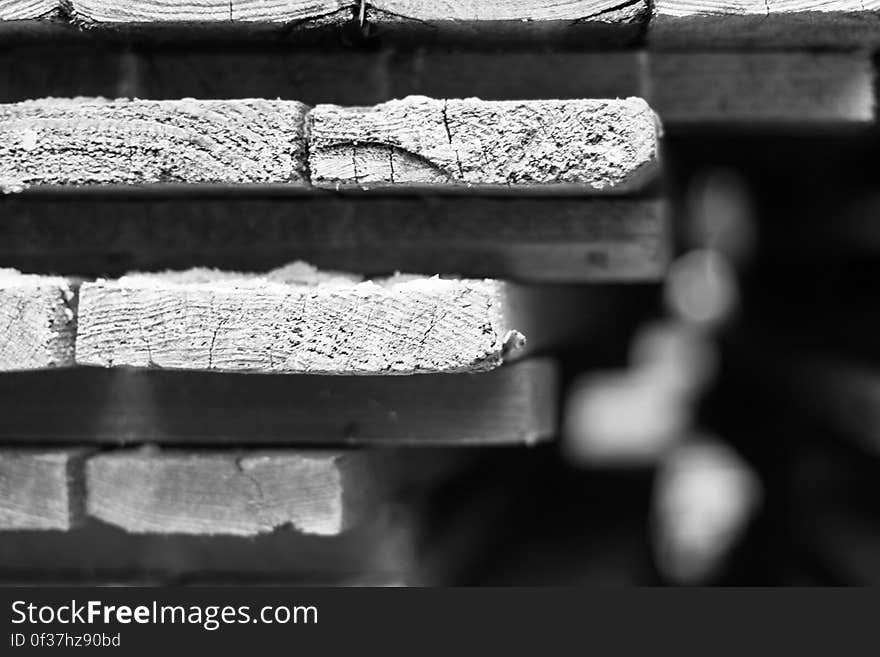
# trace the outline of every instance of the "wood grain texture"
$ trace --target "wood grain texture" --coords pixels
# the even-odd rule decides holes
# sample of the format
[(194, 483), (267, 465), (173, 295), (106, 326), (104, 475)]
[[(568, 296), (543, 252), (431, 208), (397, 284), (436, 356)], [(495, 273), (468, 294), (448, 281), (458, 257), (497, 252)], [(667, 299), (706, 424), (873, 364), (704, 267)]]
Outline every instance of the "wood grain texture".
[(291, 451), (203, 452), (142, 450), (110, 452), (90, 458), (86, 466), (87, 511), (92, 516), (133, 533), (151, 533), (252, 536), (289, 526), (297, 532), (327, 536), (336, 535), (365, 520), (376, 502), (376, 473), (369, 468), (369, 454), (358, 450), (347, 452)]
[(59, 4), (56, 0), (0, 0), (0, 21), (13, 21), (37, 19), (48, 17), (57, 11)]
[(621, 3), (613, 0), (569, 0), (558, 2), (543, 0), (488, 0), (446, 0), (439, 2), (422, 2), (418, 0), (376, 0), (366, 5), (365, 18), (367, 25), (379, 35), (393, 39), (422, 42), (429, 41), (491, 45), (528, 41), (552, 41), (555, 45), (588, 44), (592, 47), (633, 43), (649, 16), (649, 4), (643, 0), (632, 0)]
[(860, 123), (873, 121), (875, 117), (874, 76), (870, 54), (864, 52), (846, 53), (657, 53), (650, 57), (650, 89), (646, 96), (666, 125), (673, 130), (690, 124), (735, 123), (765, 123), (787, 124), (810, 123)]
[(0, 269), (0, 333), (4, 336), (0, 341), (0, 371), (39, 369), (74, 365), (74, 341), (76, 326), (74, 311), (75, 294), (72, 282), (65, 278), (23, 274), (13, 269)]
[(289, 22), (320, 19), (343, 11), (350, 17), (354, 2), (339, 0), (201, 0), (197, 2), (183, 3), (172, 0), (71, 0), (73, 21), (87, 24), (91, 23), (220, 22)]
[(31, 185), (137, 184), (175, 181), (191, 183), (302, 183), (305, 175), (304, 104), (292, 101), (239, 100), (235, 101), (135, 101), (130, 100), (78, 99), (47, 99), (0, 106), (0, 189), (14, 190)]
[(0, 530), (68, 530), (82, 522), (84, 506), (82, 468), (86, 450), (76, 449), (39, 449), (2, 447), (0, 451)]
[(551, 439), (556, 432), (558, 379), (555, 363), (544, 359), (526, 359), (486, 373), (405, 377), (319, 376), (307, 375), (267, 376), (153, 370), (78, 368), (57, 371), (8, 374), (0, 378), (0, 436), (7, 440), (38, 442), (50, 439), (56, 443), (121, 445), (145, 443), (237, 446), (248, 445), (442, 445), (534, 443)]
[(205, 267), (245, 271), (278, 266), (295, 259), (372, 276), (386, 276), (396, 271), (533, 282), (650, 281), (662, 278), (672, 253), (665, 202), (657, 200), (558, 197), (385, 195), (367, 198), (323, 194), (285, 196), (228, 194), (223, 189), (210, 194), (200, 188), (198, 194), (99, 195), (77, 191), (71, 194), (24, 193), (0, 197), (0, 262), (31, 271), (75, 271), (87, 277), (120, 276), (128, 272)]
[(876, 45), (880, 40), (880, 25), (877, 21), (880, 3), (876, 0), (658, 0), (653, 5), (653, 17), (650, 23), (649, 40), (653, 46), (679, 48), (728, 48), (737, 47), (794, 48), (817, 47), (853, 48)]
[(325, 187), (379, 187), (464, 185), (494, 187), (565, 187), (595, 191), (638, 190), (657, 174), (657, 124), (653, 112), (643, 100), (635, 98), (623, 100), (522, 101), (438, 100), (416, 95), (370, 107), (344, 107), (318, 104), (309, 115), (310, 165), (313, 184)]
[(224, 273), (207, 270), (159, 274), (136, 274), (117, 279), (83, 283), (80, 296), (77, 362), (85, 365), (158, 367), (171, 369), (330, 374), (398, 374), (481, 371), (499, 366), (509, 354), (520, 349), (525, 341), (508, 315), (507, 291), (503, 283), (491, 280), (457, 280), (403, 276), (365, 281), (354, 275), (320, 272), (300, 261), (262, 276)]

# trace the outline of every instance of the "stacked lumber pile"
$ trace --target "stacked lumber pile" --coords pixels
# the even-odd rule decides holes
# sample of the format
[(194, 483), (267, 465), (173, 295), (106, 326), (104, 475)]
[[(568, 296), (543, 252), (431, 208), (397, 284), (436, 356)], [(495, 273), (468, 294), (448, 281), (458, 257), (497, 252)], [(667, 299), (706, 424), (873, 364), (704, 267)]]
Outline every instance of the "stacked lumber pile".
[[(0, 0), (0, 374), (0, 578), (12, 581), (62, 580), (119, 582), (266, 581), (332, 584), (428, 584), (454, 582), (464, 560), (487, 548), (496, 518), (517, 512), (504, 471), (485, 465), (505, 446), (520, 450), (555, 440), (569, 353), (602, 355), (602, 330), (626, 336), (636, 321), (625, 308), (639, 290), (653, 296), (674, 253), (660, 141), (711, 131), (869, 125), (876, 119), (871, 52), (880, 42), (879, 7), (835, 3), (536, 0), (478, 2), (209, 0), (184, 6), (157, 0)], [(446, 528), (436, 526), (434, 499), (470, 481)]]
[[(280, 581), (299, 583), (441, 583), (490, 536), (486, 522), (510, 501), (492, 468), (480, 475), (445, 532), (430, 524), (431, 497), (482, 466), (487, 446), (531, 446), (556, 437), (560, 377), (554, 354), (585, 339), (598, 319), (580, 309), (591, 282), (656, 281), (669, 258), (664, 206), (656, 194), (659, 172), (659, 121), (648, 103), (635, 95), (499, 98), (406, 91), (353, 98), (349, 61), (377, 59), (374, 49), (314, 49), (353, 25), (386, 25), (402, 45), (427, 29), (439, 39), (504, 43), (594, 34), (614, 42), (636, 29), (622, 16), (619, 29), (598, 18), (573, 27), (564, 12), (527, 26), (502, 7), (425, 17), (421, 7), (363, 6), (348, 3), (212, 4), (182, 10), (158, 3), (5, 3), (0, 6), (0, 27), (12, 44), (3, 56), (41, 72), (8, 87), (0, 113), (0, 185), (5, 192), (0, 293), (6, 335), (0, 358), (5, 424), (0, 430), (0, 512), (5, 580)], [(195, 86), (202, 66), (257, 70), (258, 89)], [(277, 41), (280, 29), (303, 46), (284, 53), (253, 49), (254, 36)], [(313, 76), (297, 98), (280, 72), (285, 65)], [(147, 74), (151, 57), (158, 57), (181, 74)], [(96, 64), (91, 76), (62, 69)], [(225, 64), (217, 42), (234, 41)], [(185, 45), (167, 50), (165, 38), (180, 38)], [(143, 87), (148, 80), (171, 85), (162, 90)], [(122, 47), (102, 64), (97, 57)]]

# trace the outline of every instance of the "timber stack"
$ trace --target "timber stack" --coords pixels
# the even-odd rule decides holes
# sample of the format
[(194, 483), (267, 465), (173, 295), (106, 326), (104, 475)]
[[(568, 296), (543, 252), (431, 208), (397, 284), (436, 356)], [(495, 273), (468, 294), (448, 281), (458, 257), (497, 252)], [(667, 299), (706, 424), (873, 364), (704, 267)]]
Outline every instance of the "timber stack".
[[(492, 465), (497, 452), (532, 452), (556, 439), (565, 371), (559, 362), (573, 349), (600, 353), (609, 322), (621, 335), (633, 330), (627, 300), (656, 290), (672, 257), (675, 232), (663, 187), (663, 138), (723, 126), (871, 124), (875, 117), (871, 49), (880, 43), (880, 6), (850, 3), (612, 1), (300, 1), (210, 0), (181, 7), (155, 0), (0, 0), (0, 328), (0, 553), (6, 580), (139, 582), (262, 581), (335, 584), (432, 584), (456, 582), (463, 555), (493, 549), (492, 519), (516, 513)], [(439, 521), (430, 510), (434, 497), (456, 488), (459, 505)], [(465, 551), (444, 544), (467, 539)]]

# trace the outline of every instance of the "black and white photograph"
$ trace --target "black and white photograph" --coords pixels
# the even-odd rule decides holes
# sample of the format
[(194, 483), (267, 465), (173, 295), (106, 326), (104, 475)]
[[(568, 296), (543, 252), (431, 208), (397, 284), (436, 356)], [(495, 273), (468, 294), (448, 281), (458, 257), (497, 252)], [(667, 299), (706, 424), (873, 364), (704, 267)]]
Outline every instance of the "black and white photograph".
[[(866, 0), (0, 0), (0, 585), (18, 591), (77, 590), (81, 601), (98, 591), (276, 590), (373, 589), (575, 589), (585, 592), (654, 589), (868, 587), (880, 584), (880, 151), (876, 103), (880, 2)], [(15, 592), (8, 647), (48, 647), (38, 625), (61, 621), (60, 608), (32, 608)], [(126, 644), (120, 612), (84, 605), (84, 614)], [(311, 607), (290, 607), (297, 622), (308, 621)]]

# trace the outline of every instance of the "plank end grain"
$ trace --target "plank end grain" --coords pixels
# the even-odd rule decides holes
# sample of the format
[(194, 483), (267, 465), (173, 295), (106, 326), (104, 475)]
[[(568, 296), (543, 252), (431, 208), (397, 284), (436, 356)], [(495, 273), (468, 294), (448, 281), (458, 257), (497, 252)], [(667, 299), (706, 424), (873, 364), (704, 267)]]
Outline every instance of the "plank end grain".
[(432, 188), (461, 186), (500, 189), (566, 188), (594, 192), (636, 191), (655, 178), (658, 169), (657, 118), (643, 99), (601, 100), (484, 101), (477, 99), (439, 100), (421, 96), (410, 96), (369, 107), (316, 106), (309, 115), (309, 160), (313, 184), (327, 188), (416, 187)]
[(170, 182), (189, 183), (266, 183), (307, 184), (306, 149), (304, 130), (305, 105), (296, 101), (238, 100), (184, 100), (159, 101), (93, 98), (47, 99), (0, 105), (0, 190), (17, 191), (33, 185), (69, 185), (144, 184)]
[(76, 323), (75, 316), (76, 295), (75, 290), (76, 282), (66, 278), (25, 274), (12, 269), (0, 269), (0, 328), (5, 337), (0, 343), (0, 371), (31, 370), (74, 365)]
[(416, 0), (375, 0), (367, 5), (365, 15), (369, 27), (380, 38), (387, 37), (397, 43), (441, 43), (445, 45), (465, 45), (469, 48), (509, 46), (521, 44), (551, 44), (556, 47), (592, 48), (631, 45), (639, 38), (650, 15), (649, 4), (646, 0), (631, 0), (620, 3), (615, 0), (573, 0), (562, 2), (492, 0), (488, 1), (454, 0), (438, 3), (420, 2)]
[(87, 450), (79, 449), (42, 449), (5, 447), (0, 450), (0, 530), (54, 530), (67, 531), (81, 523), (84, 514), (83, 477), (83, 460)]
[(201, 0), (197, 3), (184, 4), (167, 0), (71, 0), (71, 18), (76, 24), (87, 27), (108, 24), (171, 24), (190, 23), (201, 24), (224, 23), (283, 23), (322, 22), (339, 19), (340, 14), (350, 20), (355, 2), (343, 0), (286, 0), (282, 2), (267, 2), (260, 0)]
[(506, 284), (489, 279), (446, 279), (399, 275), (385, 279), (363, 280), (354, 275), (320, 271), (300, 261), (263, 275), (230, 273), (204, 269), (153, 274), (135, 274), (116, 279), (83, 283), (80, 294), (77, 362), (84, 365), (149, 367), (216, 371), (365, 375), (485, 371), (499, 366), (508, 355), (522, 348), (524, 339), (506, 316)]
[(362, 453), (306, 451), (200, 452), (145, 448), (138, 450), (111, 452), (91, 458), (86, 467), (87, 508), (89, 515), (132, 533), (255, 536), (288, 526), (299, 533), (333, 537), (356, 525), (369, 515), (372, 490), (371, 472), (352, 464)]
[(37, 20), (51, 18), (57, 15), (60, 7), (58, 0), (0, 0), (0, 21), (22, 21)]

